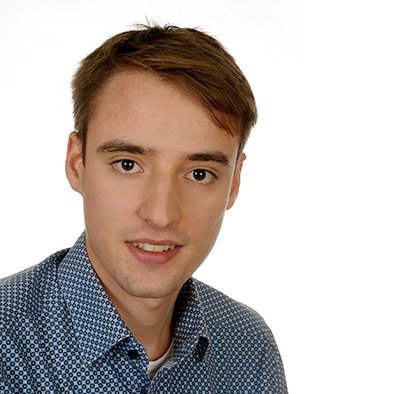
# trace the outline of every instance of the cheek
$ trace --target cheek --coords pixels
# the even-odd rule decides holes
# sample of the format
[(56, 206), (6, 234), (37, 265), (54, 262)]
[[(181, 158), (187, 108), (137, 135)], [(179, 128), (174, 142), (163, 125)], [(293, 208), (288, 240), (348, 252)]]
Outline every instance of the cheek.
[(204, 239), (205, 243), (213, 245), (221, 227), (223, 220), (227, 203), (227, 194), (225, 193), (220, 195), (208, 196), (207, 195), (199, 200), (194, 202), (193, 207), (193, 215), (190, 219), (190, 226), (194, 225), (198, 239)]
[(223, 221), (224, 213), (219, 214), (216, 210), (215, 214), (209, 215), (199, 218), (197, 227), (196, 232), (192, 235), (194, 248), (193, 249), (195, 254), (199, 259), (199, 265), (205, 260), (211, 251), (214, 246), (218, 236)]
[(115, 186), (105, 179), (98, 179), (92, 176), (84, 186), (84, 190), (83, 192), (84, 202), (85, 220), (94, 224), (109, 227), (121, 218), (125, 216), (125, 212), (127, 209), (127, 202), (128, 204), (127, 194), (124, 189), (117, 190)]

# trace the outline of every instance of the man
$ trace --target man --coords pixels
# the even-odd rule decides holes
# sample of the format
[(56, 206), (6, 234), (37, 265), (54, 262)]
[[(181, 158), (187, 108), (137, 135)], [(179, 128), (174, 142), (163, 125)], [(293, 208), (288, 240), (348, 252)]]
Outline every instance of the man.
[(76, 132), (70, 133), (65, 170), (71, 187), (83, 196), (86, 229), (73, 248), (56, 253), (40, 264), (1, 281), (1, 371), (0, 392), (22, 393), (287, 393), (281, 359), (271, 332), (257, 313), (191, 277), (209, 253), (218, 235), (225, 211), (233, 206), (238, 193), (242, 164), (245, 159), (243, 148), (257, 117), (253, 93), (234, 60), (215, 39), (197, 30), (153, 26), (122, 33), (110, 39), (81, 62), (72, 82)]

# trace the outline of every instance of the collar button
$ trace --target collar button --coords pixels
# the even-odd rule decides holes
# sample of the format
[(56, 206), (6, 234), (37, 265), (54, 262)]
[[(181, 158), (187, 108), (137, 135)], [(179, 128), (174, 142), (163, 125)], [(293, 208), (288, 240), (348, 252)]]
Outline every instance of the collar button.
[(139, 358), (139, 354), (137, 350), (133, 349), (128, 351), (128, 356), (131, 360), (135, 360), (135, 359)]

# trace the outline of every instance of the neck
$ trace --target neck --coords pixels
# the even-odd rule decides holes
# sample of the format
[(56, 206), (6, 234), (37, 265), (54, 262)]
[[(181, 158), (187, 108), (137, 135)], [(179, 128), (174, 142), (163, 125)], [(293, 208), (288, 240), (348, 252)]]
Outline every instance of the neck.
[(105, 288), (109, 297), (125, 323), (137, 340), (143, 344), (147, 352), (149, 360), (153, 361), (161, 357), (167, 351), (171, 344), (174, 332), (173, 321), (174, 308), (175, 302), (179, 292), (163, 299), (147, 299), (134, 297), (126, 293), (122, 289), (123, 295)]
[(133, 296), (123, 290), (100, 264), (93, 264), (94, 269), (110, 299), (125, 323), (136, 339), (145, 347), (150, 361), (156, 360), (166, 353), (172, 342), (174, 331), (173, 322), (174, 306), (180, 290), (167, 297), (161, 298), (145, 298)]

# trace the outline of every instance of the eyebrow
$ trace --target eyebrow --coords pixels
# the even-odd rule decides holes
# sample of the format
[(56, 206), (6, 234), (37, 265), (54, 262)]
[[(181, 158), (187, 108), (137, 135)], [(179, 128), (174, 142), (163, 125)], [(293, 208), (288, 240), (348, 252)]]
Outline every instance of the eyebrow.
[(153, 156), (157, 154), (156, 150), (144, 148), (143, 146), (137, 145), (127, 142), (120, 140), (114, 140), (110, 140), (104, 143), (97, 148), (97, 152), (100, 153), (127, 152), (127, 153), (144, 155), (149, 156)]
[[(125, 152), (133, 154), (138, 154), (148, 156), (156, 156), (159, 154), (156, 150), (127, 142), (122, 140), (114, 139), (106, 142), (100, 145), (97, 149), (97, 153), (110, 153)], [(185, 154), (183, 158), (185, 162), (189, 161), (206, 162), (215, 162), (220, 164), (226, 167), (230, 167), (230, 161), (227, 155), (219, 151), (215, 151), (213, 152), (199, 152), (191, 154)]]
[(213, 152), (208, 152), (196, 153), (188, 155), (185, 156), (185, 161), (195, 161), (206, 162), (210, 161), (219, 163), (225, 167), (230, 167), (230, 161), (228, 157), (229, 156), (227, 156), (221, 152), (217, 151)]

